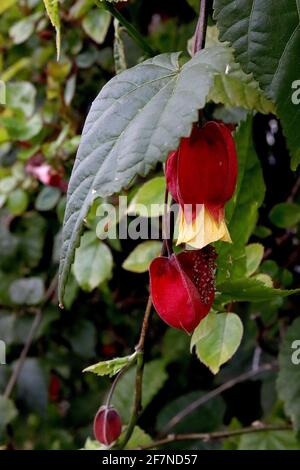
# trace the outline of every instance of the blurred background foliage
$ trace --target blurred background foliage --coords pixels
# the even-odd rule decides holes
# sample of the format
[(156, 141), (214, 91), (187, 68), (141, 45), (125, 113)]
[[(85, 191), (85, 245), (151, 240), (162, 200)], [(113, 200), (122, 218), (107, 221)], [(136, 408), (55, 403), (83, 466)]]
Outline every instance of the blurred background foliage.
[[(92, 101), (105, 83), (119, 71), (134, 65), (143, 59), (143, 52), (106, 11), (96, 8), (92, 0), (63, 1), (60, 6), (62, 36), (60, 61), (56, 62), (55, 33), (47, 17), (42, 0), (2, 0), (0, 7), (0, 79), (6, 84), (6, 102), (0, 109), (0, 339), (6, 342), (6, 365), (0, 365), (0, 441), (3, 449), (74, 449), (82, 447), (92, 434), (92, 420), (108, 389), (109, 379), (81, 373), (84, 368), (97, 361), (130, 354), (137, 338), (148, 293), (147, 269), (150, 261), (160, 250), (160, 241), (111, 240), (103, 243), (96, 236), (96, 203), (90, 212), (81, 245), (77, 252), (67, 291), (65, 310), (58, 309), (56, 296), (49, 291), (55, 282), (58, 267), (61, 229), (66, 199), (67, 184), (79, 143), (82, 126)], [(290, 170), (289, 159), (279, 123), (265, 102), (259, 102), (263, 112), (243, 123), (237, 138), (239, 155), (247, 154), (253, 135), (254, 143), (247, 165), (242, 196), (236, 207), (227, 207), (233, 233), (241, 240), (230, 254), (236, 279), (240, 278), (239, 259), (246, 261), (247, 277), (259, 279), (264, 285), (290, 289), (299, 285), (300, 270), (298, 225), (300, 221), (299, 178)], [(244, 337), (238, 352), (216, 377), (189, 352), (189, 340), (185, 334), (169, 329), (156, 317), (151, 328), (145, 374), (144, 412), (130, 446), (150, 443), (150, 438), (167, 429), (173, 416), (216, 386), (262, 364), (275, 362), (280, 349), (280, 364), (286, 365), (290, 359), (282, 344), (286, 329), (298, 315), (297, 297), (283, 298), (274, 296), (268, 300), (249, 302), (232, 302), (230, 310), (239, 314), (244, 324)], [(205, 432), (248, 425), (257, 420), (273, 423), (288, 422), (283, 409), (284, 383), (292, 381), (300, 388), (300, 375), (291, 370), (278, 385), (280, 400), (277, 395), (276, 368), (237, 385), (197, 409), (172, 428), (172, 432)], [(125, 15), (147, 39), (152, 48), (158, 53), (188, 49), (197, 19), (198, 0), (132, 1), (120, 6)], [(175, 444), (184, 448), (300, 448), (292, 431), (283, 431), (272, 436), (246, 436), (221, 443)], [(164, 190), (163, 168), (160, 164), (146, 180), (139, 178), (123, 193), (131, 199), (130, 211), (124, 217), (131, 217), (137, 203), (162, 202)], [(245, 119), (246, 110), (230, 105), (232, 98), (222, 96), (227, 107), (210, 103), (206, 110), (207, 115), (236, 124)], [(7, 385), (37, 314), (41, 314), (41, 321), (13, 392), (8, 394)], [(126, 423), (130, 411), (133, 383), (131, 370), (119, 384), (114, 400)], [(225, 247), (220, 249), (219, 284), (226, 283), (228, 254)], [(300, 399), (298, 395), (295, 410), (288, 414), (300, 420)], [(300, 338), (300, 322), (294, 324), (293, 335)], [(94, 448), (95, 444), (89, 439), (85, 447)], [(158, 225), (161, 214), (155, 214)], [(108, 201), (117, 204), (116, 197)]]

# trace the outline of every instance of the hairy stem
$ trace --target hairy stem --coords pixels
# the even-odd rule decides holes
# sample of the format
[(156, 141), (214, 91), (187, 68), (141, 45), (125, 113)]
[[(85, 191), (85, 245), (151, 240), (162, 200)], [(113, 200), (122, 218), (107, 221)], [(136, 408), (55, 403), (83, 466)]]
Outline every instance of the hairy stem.
[(204, 49), (205, 45), (206, 31), (207, 29), (208, 9), (206, 0), (201, 0), (200, 2), (200, 6), (199, 19), (196, 27), (194, 44), (193, 51), (194, 54), (199, 51), (203, 49)]
[(128, 33), (135, 41), (147, 54), (147, 55), (151, 57), (155, 55), (154, 51), (143, 37), (135, 27), (122, 15), (118, 9), (116, 9), (112, 3), (105, 1), (95, 0), (97, 6), (102, 8), (103, 7), (109, 12), (111, 13), (113, 17), (117, 19), (122, 26), (126, 29)]

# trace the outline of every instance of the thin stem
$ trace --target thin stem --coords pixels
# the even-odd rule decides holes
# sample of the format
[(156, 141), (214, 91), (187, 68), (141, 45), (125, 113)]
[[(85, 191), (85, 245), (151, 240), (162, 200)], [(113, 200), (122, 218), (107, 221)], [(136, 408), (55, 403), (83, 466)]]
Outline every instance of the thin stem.
[(130, 368), (130, 367), (136, 363), (137, 357), (136, 353), (132, 356), (132, 360), (118, 373), (113, 382), (107, 397), (106, 404), (107, 407), (109, 407), (114, 393), (116, 387), (119, 381), (122, 377)]
[[(42, 317), (42, 306), (37, 311), (37, 312), (33, 321), (27, 338), (18, 360), (17, 364), (11, 375), (4, 392), (4, 397), (9, 398), (12, 392), (22, 370), (25, 361), (32, 343), (38, 327), (40, 324)], [(56, 274), (47, 290), (43, 302), (43, 306), (50, 300), (56, 289), (57, 281), (57, 274)]]
[(141, 450), (152, 449), (164, 445), (175, 442), (181, 441), (196, 440), (200, 440), (206, 442), (213, 440), (235, 437), (240, 436), (246, 434), (258, 433), (263, 432), (272, 432), (288, 430), (292, 429), (292, 425), (267, 425), (259, 424), (256, 426), (252, 426), (234, 430), (230, 431), (224, 431), (208, 433), (201, 433), (179, 434), (172, 434), (162, 439), (155, 441), (150, 444), (146, 446), (140, 447), (135, 450)]
[[(116, 448), (121, 449), (125, 447), (129, 440), (133, 432), (137, 422), (142, 410), (142, 386), (144, 366), (144, 354), (145, 342), (147, 335), (151, 318), (152, 310), (152, 300), (149, 294), (148, 300), (145, 311), (142, 327), (141, 329), (139, 341), (136, 347), (137, 357), (137, 363), (135, 385), (135, 396), (133, 410), (124, 436), (117, 444)], [(166, 254), (167, 248), (166, 240), (164, 240), (163, 245), (161, 251), (162, 256)], [(117, 379), (114, 381), (118, 381)]]
[(120, 11), (115, 8), (113, 4), (106, 1), (95, 0), (97, 7), (103, 7), (114, 16), (127, 31), (128, 33), (150, 57), (155, 55), (154, 50), (149, 46), (147, 42), (135, 27), (128, 21), (126, 19), (120, 12)]
[(265, 364), (258, 369), (249, 371), (242, 374), (230, 380), (197, 399), (191, 403), (185, 408), (172, 417), (171, 419), (162, 430), (161, 435), (165, 435), (176, 425), (186, 417), (198, 408), (212, 399), (238, 384), (245, 381), (250, 379), (262, 373), (273, 370), (275, 368), (273, 364)]
[(120, 440), (116, 447), (118, 449), (123, 449), (126, 445), (131, 437), (137, 422), (142, 410), (142, 384), (144, 364), (144, 352), (137, 352), (137, 365), (135, 387), (135, 398), (133, 411), (128, 424), (126, 430), (124, 437)]
[(146, 335), (148, 330), (149, 322), (151, 316), (152, 308), (152, 301), (151, 296), (149, 296), (145, 311), (143, 322), (142, 326), (138, 345), (136, 347), (136, 351), (141, 352), (143, 352), (145, 343)]
[(196, 27), (194, 44), (193, 51), (194, 54), (199, 51), (205, 48), (205, 43), (206, 33), (207, 27), (208, 13), (208, 9), (206, 0), (201, 0), (200, 3), (200, 8), (199, 19)]

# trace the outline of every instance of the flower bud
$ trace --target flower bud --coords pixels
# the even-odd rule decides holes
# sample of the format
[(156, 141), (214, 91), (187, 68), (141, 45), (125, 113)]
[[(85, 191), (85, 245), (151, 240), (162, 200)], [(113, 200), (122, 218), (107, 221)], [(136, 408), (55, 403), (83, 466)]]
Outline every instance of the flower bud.
[(107, 446), (111, 444), (118, 439), (122, 431), (122, 424), (120, 416), (115, 408), (111, 406), (101, 406), (98, 411), (95, 417), (94, 422), (94, 434), (96, 439), (101, 443)]

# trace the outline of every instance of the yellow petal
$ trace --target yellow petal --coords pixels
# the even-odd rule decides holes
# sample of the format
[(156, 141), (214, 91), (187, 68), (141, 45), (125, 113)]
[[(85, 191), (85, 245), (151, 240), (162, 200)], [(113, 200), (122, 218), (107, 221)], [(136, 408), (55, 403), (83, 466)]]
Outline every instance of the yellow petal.
[(232, 241), (224, 219), (223, 217), (218, 224), (209, 211), (206, 209), (204, 205), (199, 205), (199, 210), (195, 219), (193, 221), (189, 210), (186, 215), (180, 207), (179, 218), (179, 231), (177, 245), (184, 243), (188, 244), (194, 248), (200, 249), (211, 243), (220, 240), (231, 243)]

